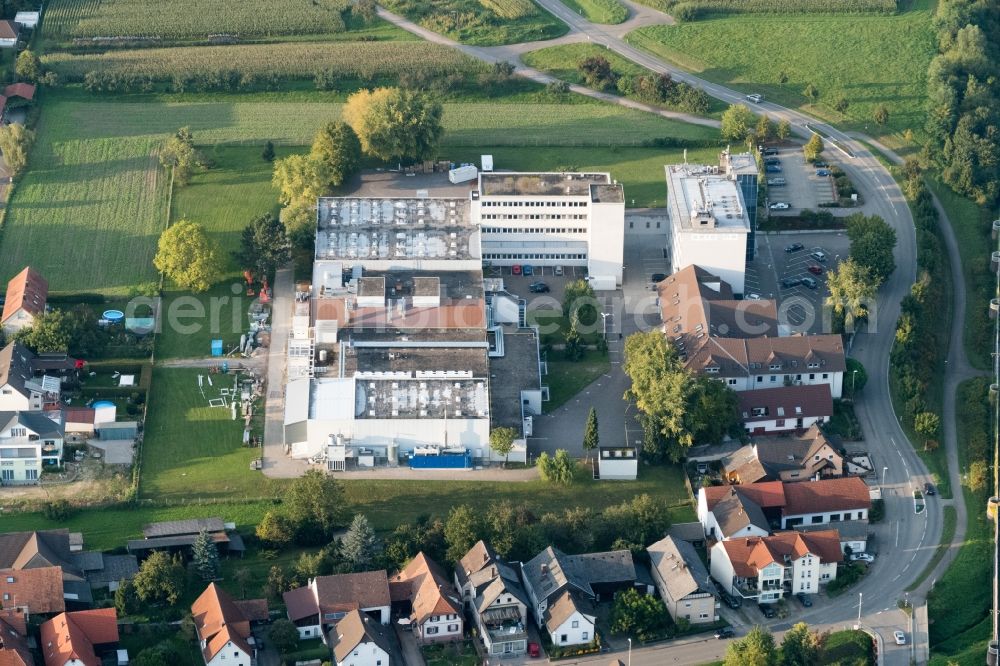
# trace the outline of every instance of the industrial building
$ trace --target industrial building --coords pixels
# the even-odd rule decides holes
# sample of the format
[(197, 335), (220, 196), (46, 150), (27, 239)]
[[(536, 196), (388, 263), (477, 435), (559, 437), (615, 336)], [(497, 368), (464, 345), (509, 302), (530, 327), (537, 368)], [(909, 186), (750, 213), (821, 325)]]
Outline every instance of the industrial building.
[(479, 173), (478, 188), (471, 193), (471, 213), (473, 221), (481, 227), (483, 260), (497, 266), (508, 266), (524, 264), (546, 266), (585, 266), (596, 288), (613, 289), (622, 283), (625, 202), (623, 188), (606, 173), (495, 173)]
[(756, 247), (757, 209), (759, 186), (759, 172), (756, 155), (749, 152), (733, 154), (728, 148), (720, 154), (720, 170), (730, 179), (738, 184), (745, 204), (749, 222), (749, 233), (747, 237), (746, 254), (746, 261), (751, 261), (755, 258)]
[(744, 290), (746, 263), (750, 250), (752, 226), (741, 183), (736, 180), (739, 169), (734, 167), (728, 175), (725, 168), (684, 164), (666, 166), (669, 246), (671, 251), (671, 265), (675, 271), (690, 265), (697, 265), (719, 277), (730, 285), (735, 294), (742, 294)]

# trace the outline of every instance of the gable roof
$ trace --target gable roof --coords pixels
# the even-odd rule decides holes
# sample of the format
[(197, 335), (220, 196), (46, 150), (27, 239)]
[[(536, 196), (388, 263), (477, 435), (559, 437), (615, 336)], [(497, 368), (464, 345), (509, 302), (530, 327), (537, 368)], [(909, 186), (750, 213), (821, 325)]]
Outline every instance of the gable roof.
[(207, 663), (231, 643), (250, 657), (254, 654), (247, 640), (251, 635), (250, 621), (229, 595), (213, 582), (205, 589), (192, 606), (192, 615), (199, 638), (203, 643), (202, 653)]
[[(0, 569), (13, 569), (18, 570), (57, 566), (73, 570), (68, 529), (56, 529), (40, 531), (0, 533)], [(0, 412), (0, 422), (3, 415), (8, 413)]]
[(789, 532), (781, 532), (767, 537), (745, 537), (719, 542), (726, 553), (736, 575), (744, 578), (757, 576), (760, 570), (772, 563), (784, 565), (786, 556), (793, 561), (810, 553), (820, 558), (821, 563), (841, 562), (843, 558), (840, 546), (840, 538), (837, 530), (826, 530), (811, 533)]
[(33, 666), (34, 662), (29, 647), (27, 639), (26, 619), (23, 613), (15, 609), (0, 611), (0, 666)]
[(61, 426), (43, 413), (39, 412), (17, 411), (0, 411), (0, 425), (18, 425), (26, 428), (42, 438), (63, 438), (63, 430)]
[[(722, 466), (727, 475), (737, 476), (740, 484), (756, 484), (764, 479), (777, 479), (782, 471), (799, 470), (808, 470), (810, 475), (831, 463), (825, 456), (819, 460), (813, 460), (825, 446), (832, 446), (818, 426), (814, 425), (803, 433), (779, 436), (764, 436), (754, 437), (752, 442), (722, 459)], [(840, 456), (835, 450), (833, 455)]]
[(429, 617), (433, 615), (462, 614), (461, 600), (439, 565), (429, 558), (421, 551), (403, 570), (392, 578), (390, 582), (394, 584), (410, 583), (410, 598), (412, 606), (412, 618), (417, 624), (421, 624)]
[(357, 610), (353, 610), (338, 621), (333, 629), (329, 632), (330, 642), (333, 647), (335, 663), (342, 663), (360, 644), (370, 642), (375, 644), (390, 656), (390, 663), (397, 663), (393, 657), (397, 654), (394, 638), (390, 635), (391, 628), (384, 626)]
[(18, 570), (0, 568), (0, 599), (9, 594), (11, 600), (16, 600), (18, 606), (26, 606), (31, 613), (38, 614), (57, 613), (65, 610), (65, 604), (62, 568), (57, 566)]
[(870, 491), (864, 481), (857, 477), (845, 477), (847, 478), (826, 479), (815, 481), (786, 484), (785, 490), (786, 504), (782, 515), (789, 516), (836, 511), (869, 509), (871, 505)]
[(822, 335), (798, 335), (783, 337), (764, 337), (743, 339), (716, 337), (706, 337), (700, 346), (694, 349), (688, 347), (684, 351), (687, 355), (686, 367), (695, 371), (702, 371), (709, 367), (716, 368), (712, 375), (723, 377), (747, 377), (753, 375), (785, 373), (789, 374), (814, 372), (844, 372), (846, 368), (846, 358), (841, 335), (826, 334)]
[(225, 532), (225, 525), (222, 519), (218, 517), (203, 518), (158, 522), (145, 525), (143, 529), (143, 535), (147, 538), (152, 538), (185, 535), (197, 535), (203, 530), (210, 532)]
[(779, 481), (738, 485), (709, 486), (701, 489), (704, 493), (708, 510), (712, 512), (724, 539), (751, 525), (755, 526), (765, 532), (771, 531), (764, 510), (782, 507), (785, 503), (783, 484)]
[(63, 613), (41, 625), (41, 646), (46, 666), (64, 666), (69, 660), (78, 660), (85, 666), (100, 666), (101, 662), (97, 657), (94, 650), (95, 645), (115, 643), (119, 640), (116, 611), (113, 607)]
[(0, 21), (0, 39), (15, 39), (18, 37), (19, 31), (15, 23), (9, 20)]
[(385, 570), (373, 571), (325, 576), (319, 576), (311, 580), (308, 586), (292, 590), (283, 594), (289, 618), (294, 621), (321, 613), (346, 612), (357, 609), (386, 607), (391, 605), (388, 578)]
[[(48, 283), (39, 273), (30, 267), (26, 267), (8, 282), (5, 302), (0, 322), (6, 322), (9, 318), (22, 309), (34, 316), (44, 313), (48, 292)], [(9, 26), (10, 21), (0, 21), (0, 39), (4, 38), (3, 29), (5, 24)]]
[(476, 610), (482, 614), (500, 595), (506, 593), (511, 595), (526, 606), (531, 606), (528, 597), (522, 586), (518, 575), (514, 568), (499, 560), (488, 541), (479, 540), (463, 557), (456, 568), (456, 577), (463, 588), (469, 584), (472, 588), (473, 603)]
[(24, 82), (17, 82), (8, 85), (3, 89), (3, 97), (20, 97), (28, 100), (32, 100), (36, 91), (36, 86), (32, 84)]
[(10, 343), (0, 351), (0, 386), (9, 386), (23, 395), (29, 395), (24, 386), (33, 376), (32, 361), (36, 356), (23, 345), (15, 341)]
[(570, 587), (592, 597), (596, 596), (592, 584), (628, 582), (636, 580), (636, 572), (630, 551), (624, 550), (592, 553), (570, 556), (551, 546), (521, 567), (526, 585), (533, 589), (538, 599), (549, 598), (559, 593), (563, 588)]
[(785, 488), (780, 481), (768, 482), (730, 486), (709, 486), (703, 488), (706, 497), (707, 505), (710, 510), (719, 502), (733, 494), (749, 499), (763, 509), (782, 507), (786, 504), (785, 493)]
[(737, 392), (740, 413), (745, 423), (766, 420), (827, 417), (833, 414), (833, 402), (829, 384), (806, 384), (799, 386), (785, 386), (773, 388)]
[(708, 572), (691, 543), (668, 536), (647, 547), (651, 566), (659, 575), (671, 599), (678, 601), (689, 595), (697, 593), (708, 593), (715, 596), (716, 592), (714, 585), (710, 581)]
[(456, 567), (455, 571), (460, 585), (465, 585), (471, 575), (493, 564), (497, 560), (496, 555), (490, 544), (483, 540), (479, 540), (472, 547), (461, 559)]
[[(589, 618), (592, 623), (595, 618), (592, 610), (570, 590), (563, 590), (547, 607), (542, 616), (547, 629), (551, 632), (556, 630), (571, 617), (574, 613), (579, 612)], [(584, 612), (584, 608), (591, 611), (590, 614)]]

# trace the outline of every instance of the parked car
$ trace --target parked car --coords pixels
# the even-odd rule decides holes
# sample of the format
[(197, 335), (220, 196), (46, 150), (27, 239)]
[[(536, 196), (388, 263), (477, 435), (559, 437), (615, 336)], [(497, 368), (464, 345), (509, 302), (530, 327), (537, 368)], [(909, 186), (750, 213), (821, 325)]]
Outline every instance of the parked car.
[(868, 553), (862, 552), (860, 553), (852, 553), (849, 558), (851, 562), (864, 562), (870, 564), (875, 561), (875, 557)]
[(555, 266), (553, 270), (554, 275), (557, 276), (561, 276), (565, 273), (562, 266)]
[(766, 618), (770, 619), (776, 617), (777, 613), (772, 604), (768, 604), (760, 603), (759, 606), (760, 610)]
[(812, 607), (813, 604), (809, 595), (803, 593), (799, 593), (795, 596), (804, 607)]
[(742, 606), (742, 602), (741, 598), (731, 595), (726, 592), (722, 591), (721, 594), (722, 598), (726, 605), (733, 609), (737, 609)]
[(523, 269), (523, 275), (528, 276), (532, 276), (533, 274), (533, 266), (531, 265), (524, 265), (522, 271)]
[(512, 275), (521, 275), (522, 273), (522, 267), (516, 264), (512, 266), (511, 271)]
[(804, 249), (804, 245), (802, 243), (796, 242), (785, 247), (785, 253), (792, 253)]
[(765, 165), (765, 172), (770, 173), (779, 173), (783, 171), (780, 165), (776, 165), (772, 164), (773, 165)]
[(761, 298), (760, 294), (759, 294), (751, 292), (745, 295), (745, 299), (750, 300), (761, 300)]
[(698, 474), (702, 474), (702, 475), (706, 474), (709, 470), (709, 466), (707, 462), (698, 462), (696, 466), (696, 470)]
[(776, 178), (772, 178), (767, 180), (767, 184), (770, 186), (782, 186), (786, 185), (786, 179), (782, 177), (778, 177)]
[(550, 290), (549, 286), (544, 282), (539, 281), (532, 283), (529, 287), (529, 291), (533, 293), (548, 293)]
[(824, 252), (820, 251), (813, 251), (809, 256), (817, 261), (824, 263), (826, 262), (828, 257)]
[(894, 641), (898, 645), (906, 645), (906, 635), (902, 630), (897, 630), (893, 632)]
[(770, 209), (775, 210), (786, 210), (790, 208), (790, 204), (786, 202), (776, 202), (770, 205)]
[(528, 653), (529, 657), (534, 658), (539, 658), (541, 653), (540, 647), (539, 643), (529, 642), (527, 648), (528, 646)]
[(801, 283), (808, 288), (815, 290), (818, 286), (818, 282), (814, 278), (807, 276), (801, 279)]
[(817, 275), (822, 275), (824, 271), (823, 267), (815, 264), (808, 266), (807, 270), (811, 273)]
[(780, 284), (782, 288), (787, 289), (798, 286), (803, 283), (801, 278), (783, 278)]
[(724, 639), (731, 638), (736, 635), (733, 629), (729, 627), (725, 627), (720, 629), (715, 632), (715, 638), (720, 640)]
[(772, 147), (769, 147), (762, 149), (761, 154), (765, 156), (769, 156), (778, 155), (779, 151), (777, 148)]
[(932, 483), (926, 482), (924, 485), (924, 496), (931, 496), (936, 495), (936, 489)]
[(825, 162), (821, 161), (817, 161), (812, 165), (816, 168), (828, 168), (829, 164)]
[(820, 169), (816, 171), (816, 176), (821, 177), (825, 177), (830, 176), (830, 171), (826, 169)]
[(764, 159), (764, 164), (767, 165), (781, 164), (781, 162), (779, 158), (775, 157), (769, 157)]

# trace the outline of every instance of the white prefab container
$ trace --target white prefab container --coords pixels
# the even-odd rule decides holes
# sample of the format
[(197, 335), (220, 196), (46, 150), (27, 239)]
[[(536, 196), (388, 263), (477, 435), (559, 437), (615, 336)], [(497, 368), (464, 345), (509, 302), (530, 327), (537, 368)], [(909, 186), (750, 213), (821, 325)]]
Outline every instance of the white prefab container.
[(603, 275), (599, 276), (594, 276), (587, 278), (592, 288), (596, 291), (612, 291), (617, 289), (617, 282), (615, 276), (611, 275)]
[(494, 170), (494, 166), (493, 155), (481, 155), (481, 167), (483, 172), (491, 172)]
[(478, 175), (478, 168), (474, 165), (468, 165), (464, 166), (458, 167), (449, 171), (449, 181), (454, 184), (463, 183), (476, 179)]

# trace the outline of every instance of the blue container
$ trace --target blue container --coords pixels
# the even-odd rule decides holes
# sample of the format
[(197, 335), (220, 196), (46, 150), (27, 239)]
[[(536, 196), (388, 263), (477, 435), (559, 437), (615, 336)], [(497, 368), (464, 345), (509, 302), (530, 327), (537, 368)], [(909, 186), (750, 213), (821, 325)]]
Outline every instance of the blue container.
[(410, 465), (411, 469), (472, 469), (472, 456), (470, 451), (466, 450), (465, 454), (422, 455), (410, 457)]

